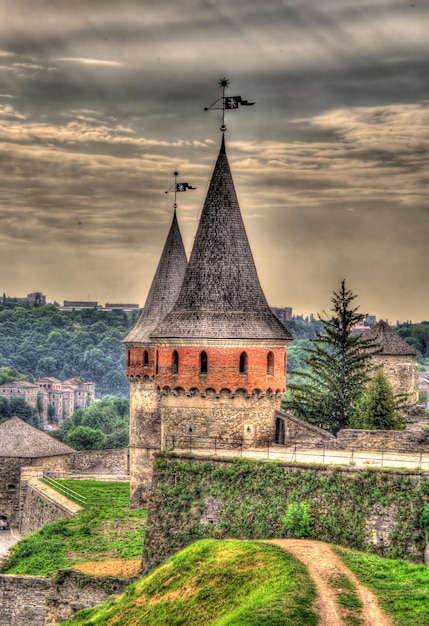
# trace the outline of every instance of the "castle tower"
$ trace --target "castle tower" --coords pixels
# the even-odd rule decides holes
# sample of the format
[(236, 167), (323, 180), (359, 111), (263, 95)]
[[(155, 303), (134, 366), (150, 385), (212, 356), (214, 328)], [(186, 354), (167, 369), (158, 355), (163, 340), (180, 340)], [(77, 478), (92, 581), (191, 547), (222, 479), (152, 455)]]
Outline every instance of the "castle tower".
[(157, 350), (150, 338), (150, 334), (157, 325), (171, 310), (179, 293), (185, 273), (187, 261), (182, 239), (177, 220), (176, 211), (174, 211), (173, 219), (159, 263), (141, 315), (135, 327), (124, 340), (126, 347), (126, 374), (130, 382), (130, 489), (131, 493), (130, 504), (134, 508), (142, 505), (151, 482), (151, 468), (153, 452), (161, 447), (161, 429), (158, 396), (154, 380), (157, 366)]
[(380, 320), (371, 330), (367, 336), (368, 339), (380, 345), (381, 351), (373, 355), (372, 359), (375, 366), (382, 366), (395, 394), (408, 396), (407, 402), (412, 403), (418, 402), (418, 385), (419, 379), (418, 370), (418, 366), (416, 358), (416, 351), (395, 332), (384, 320)]
[(280, 397), (285, 391), (286, 367), (286, 346), (293, 339), (270, 310), (260, 285), (241, 214), (226, 153), (224, 138), (222, 142), (205, 201), (190, 260), (179, 295), (172, 309), (149, 335), (158, 353), (158, 367), (154, 380), (159, 393), (162, 445), (168, 445), (172, 438), (177, 442), (181, 435), (194, 435), (197, 440), (203, 437), (213, 437), (229, 439), (244, 438), (256, 442), (273, 441), (275, 426), (274, 410), (280, 407)]

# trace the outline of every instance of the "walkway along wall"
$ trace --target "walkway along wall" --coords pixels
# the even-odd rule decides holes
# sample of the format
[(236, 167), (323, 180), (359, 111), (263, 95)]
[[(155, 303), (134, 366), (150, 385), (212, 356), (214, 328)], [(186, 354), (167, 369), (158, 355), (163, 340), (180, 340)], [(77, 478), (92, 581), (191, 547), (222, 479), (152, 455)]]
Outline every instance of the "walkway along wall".
[(415, 562), (424, 561), (425, 536), (421, 526), (421, 517), (424, 507), (429, 501), (429, 473), (416, 471), (362, 470), (345, 467), (327, 467), (258, 461), (247, 459), (215, 459), (199, 458), (192, 455), (158, 453), (154, 463), (154, 488), (149, 497), (148, 519), (143, 556), (143, 568), (145, 573), (172, 554), (195, 540), (206, 537), (225, 538), (271, 538), (287, 536), (282, 518), (291, 502), (305, 502), (309, 504), (312, 518), (311, 536), (320, 540), (373, 552), (390, 558), (402, 558)]

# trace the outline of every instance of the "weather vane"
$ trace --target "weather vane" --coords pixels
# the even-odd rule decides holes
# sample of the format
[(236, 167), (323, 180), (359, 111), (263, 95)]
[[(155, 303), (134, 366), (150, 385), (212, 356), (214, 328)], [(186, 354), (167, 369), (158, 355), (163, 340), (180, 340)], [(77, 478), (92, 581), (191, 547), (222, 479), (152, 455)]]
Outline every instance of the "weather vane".
[(170, 188), (164, 192), (167, 193), (174, 191), (174, 202), (173, 207), (175, 211), (177, 207), (176, 198), (178, 192), (184, 192), (189, 189), (190, 190), (194, 190), (197, 188), (190, 185), (186, 182), (177, 182), (177, 179), (180, 175), (179, 171), (175, 170), (172, 174), (174, 177), (174, 183), (170, 187)]
[[(230, 97), (225, 95), (225, 89), (229, 87), (229, 80), (225, 77), (219, 80), (219, 87), (221, 87), (223, 91), (221, 97), (219, 98), (208, 107), (203, 108), (205, 111), (212, 110), (222, 110), (222, 124), (220, 130), (224, 133), (227, 129), (225, 125), (225, 110), (232, 110), (237, 109), (241, 106), (253, 106), (256, 102), (248, 102), (247, 100), (243, 100), (240, 96), (234, 96)], [(216, 105), (221, 102), (221, 106), (216, 106)]]

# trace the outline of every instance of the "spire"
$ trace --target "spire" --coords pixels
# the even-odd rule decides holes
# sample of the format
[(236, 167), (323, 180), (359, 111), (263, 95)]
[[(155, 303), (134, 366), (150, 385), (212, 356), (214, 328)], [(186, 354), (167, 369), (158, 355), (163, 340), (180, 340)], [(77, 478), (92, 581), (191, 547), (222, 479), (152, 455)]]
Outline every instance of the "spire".
[(261, 339), (290, 340), (291, 336), (270, 310), (260, 285), (240, 210), (225, 149), (224, 136), (222, 142), (205, 201), (190, 260), (179, 296), (172, 310), (150, 335), (154, 338), (186, 338)]
[(124, 339), (124, 343), (135, 342), (147, 344), (150, 340), (150, 333), (156, 326), (171, 310), (178, 296), (183, 280), (187, 264), (186, 256), (176, 214), (176, 209), (174, 208), (173, 219), (159, 263), (146, 300), (143, 311), (135, 327)]

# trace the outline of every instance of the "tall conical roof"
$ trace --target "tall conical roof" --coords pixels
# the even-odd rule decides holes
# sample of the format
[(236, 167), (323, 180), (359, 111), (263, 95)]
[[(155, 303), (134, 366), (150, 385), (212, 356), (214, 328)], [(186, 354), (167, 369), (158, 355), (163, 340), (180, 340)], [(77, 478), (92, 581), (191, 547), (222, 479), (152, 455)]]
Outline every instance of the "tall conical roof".
[(157, 325), (171, 310), (178, 296), (186, 270), (187, 260), (175, 210), (173, 219), (156, 272), (154, 277), (141, 315), (135, 327), (124, 339), (124, 343), (134, 342), (141, 343), (146, 343), (150, 341), (150, 333)]
[(381, 354), (388, 355), (416, 355), (416, 351), (390, 327), (384, 320), (380, 320), (371, 330), (366, 336), (367, 339), (377, 343), (381, 346)]
[(172, 310), (150, 335), (154, 338), (189, 338), (260, 339), (291, 340), (291, 336), (270, 310), (260, 284), (241, 214), (225, 149), (224, 139), (222, 139), (221, 149), (214, 169), (204, 205), (190, 260), (179, 296)]

